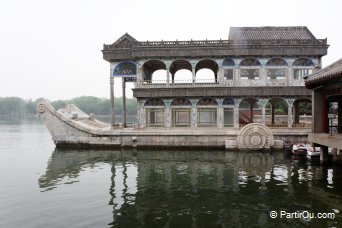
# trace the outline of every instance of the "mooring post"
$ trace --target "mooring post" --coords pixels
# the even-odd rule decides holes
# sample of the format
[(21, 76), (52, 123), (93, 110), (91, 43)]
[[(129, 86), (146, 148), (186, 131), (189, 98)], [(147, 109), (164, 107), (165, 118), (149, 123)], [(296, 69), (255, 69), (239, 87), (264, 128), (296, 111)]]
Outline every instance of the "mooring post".
[(115, 122), (114, 105), (114, 77), (110, 77), (110, 106), (111, 122), (111, 126), (113, 127), (115, 126)]
[(124, 77), (122, 77), (122, 90), (123, 96), (122, 94), (123, 102), (123, 128), (127, 127), (126, 126), (126, 100), (125, 85), (126, 81)]
[(321, 146), (320, 155), (320, 162), (322, 163), (326, 163), (328, 160), (328, 147), (326, 146)]

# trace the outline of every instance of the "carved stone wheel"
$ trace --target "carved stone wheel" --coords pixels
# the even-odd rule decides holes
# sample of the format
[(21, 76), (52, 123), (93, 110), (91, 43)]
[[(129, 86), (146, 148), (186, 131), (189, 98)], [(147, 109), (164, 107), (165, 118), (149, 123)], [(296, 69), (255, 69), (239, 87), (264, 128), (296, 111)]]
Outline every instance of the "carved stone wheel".
[(274, 139), (273, 135), (271, 131), (268, 127), (263, 124), (257, 123), (252, 123), (243, 127), (240, 131), (237, 138), (237, 144), (239, 149), (250, 149), (254, 150), (265, 149), (269, 149), (274, 143)]
[(45, 105), (41, 103), (37, 105), (37, 112), (42, 113), (44, 113), (46, 109)]

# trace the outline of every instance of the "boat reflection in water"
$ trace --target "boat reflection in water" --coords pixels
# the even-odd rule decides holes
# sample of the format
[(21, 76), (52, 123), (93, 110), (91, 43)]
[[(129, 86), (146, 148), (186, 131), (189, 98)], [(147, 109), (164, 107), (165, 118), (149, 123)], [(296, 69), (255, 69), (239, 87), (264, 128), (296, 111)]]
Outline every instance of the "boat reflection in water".
[(139, 151), (129, 150), (107, 151), (61, 151), (57, 150), (53, 154), (46, 171), (39, 179), (39, 185), (43, 192), (51, 190), (63, 184), (79, 184), (82, 171), (89, 168), (102, 166), (106, 163), (111, 169), (109, 184), (109, 205), (112, 205), (113, 220), (109, 225), (115, 227), (227, 227), (273, 226), (276, 224), (306, 226), (310, 225), (337, 226), (341, 219), (338, 214), (334, 220), (322, 219), (270, 219), (269, 214), (271, 210), (292, 212), (306, 210), (310, 212), (330, 212), (334, 209), (342, 209), (341, 192), (342, 187), (341, 178), (335, 178), (342, 173), (338, 167), (330, 167), (313, 166), (306, 161), (286, 159), (282, 153), (254, 153), (214, 151)]

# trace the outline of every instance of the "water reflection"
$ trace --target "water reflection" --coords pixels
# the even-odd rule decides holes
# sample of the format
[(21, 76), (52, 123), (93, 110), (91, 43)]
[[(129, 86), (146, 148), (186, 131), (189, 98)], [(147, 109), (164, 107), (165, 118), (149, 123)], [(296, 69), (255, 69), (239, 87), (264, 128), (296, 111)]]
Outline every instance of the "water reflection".
[(290, 212), (301, 210), (307, 210), (311, 212), (330, 212), (334, 209), (342, 210), (341, 191), (342, 185), (340, 176), (342, 172), (338, 167), (323, 167), (299, 160), (286, 159), (282, 153), (250, 153), (215, 151), (137, 151), (129, 150), (107, 151), (57, 151), (53, 153), (46, 170), (45, 174), (40, 177), (39, 184), (42, 191), (48, 191), (64, 184), (72, 184), (79, 181), (83, 170), (96, 167), (100, 167), (106, 164), (111, 166), (111, 172), (109, 194), (113, 212), (113, 221), (108, 225), (116, 227), (228, 227), (273, 226), (277, 224), (302, 226), (315, 225), (337, 226), (340, 216), (334, 220), (291, 220), (269, 219), (269, 210), (286, 210)]

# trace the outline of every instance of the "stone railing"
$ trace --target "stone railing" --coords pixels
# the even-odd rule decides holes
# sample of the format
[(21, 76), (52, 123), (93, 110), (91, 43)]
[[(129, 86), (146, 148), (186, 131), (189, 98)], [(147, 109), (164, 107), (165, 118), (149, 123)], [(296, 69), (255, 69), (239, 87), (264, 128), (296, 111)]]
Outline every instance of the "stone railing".
[[(132, 47), (137, 48), (162, 47), (168, 47), (191, 46), (217, 46), (240, 45), (327, 45), (327, 39), (317, 39), (315, 40), (201, 40), (179, 41), (148, 41), (138, 42), (132, 43)], [(104, 44), (103, 48), (106, 50), (110, 49), (114, 49), (116, 47), (113, 45), (108, 45)]]
[(138, 89), (140, 87), (157, 88), (170, 87), (174, 88), (183, 87), (214, 87), (221, 86), (217, 80), (203, 79), (198, 79), (194, 81), (194, 84), (192, 80), (178, 80), (170, 81), (169, 86), (167, 86), (167, 81), (165, 80), (156, 80), (150, 81), (152, 80), (146, 80), (141, 84), (136, 83), (135, 85)]

